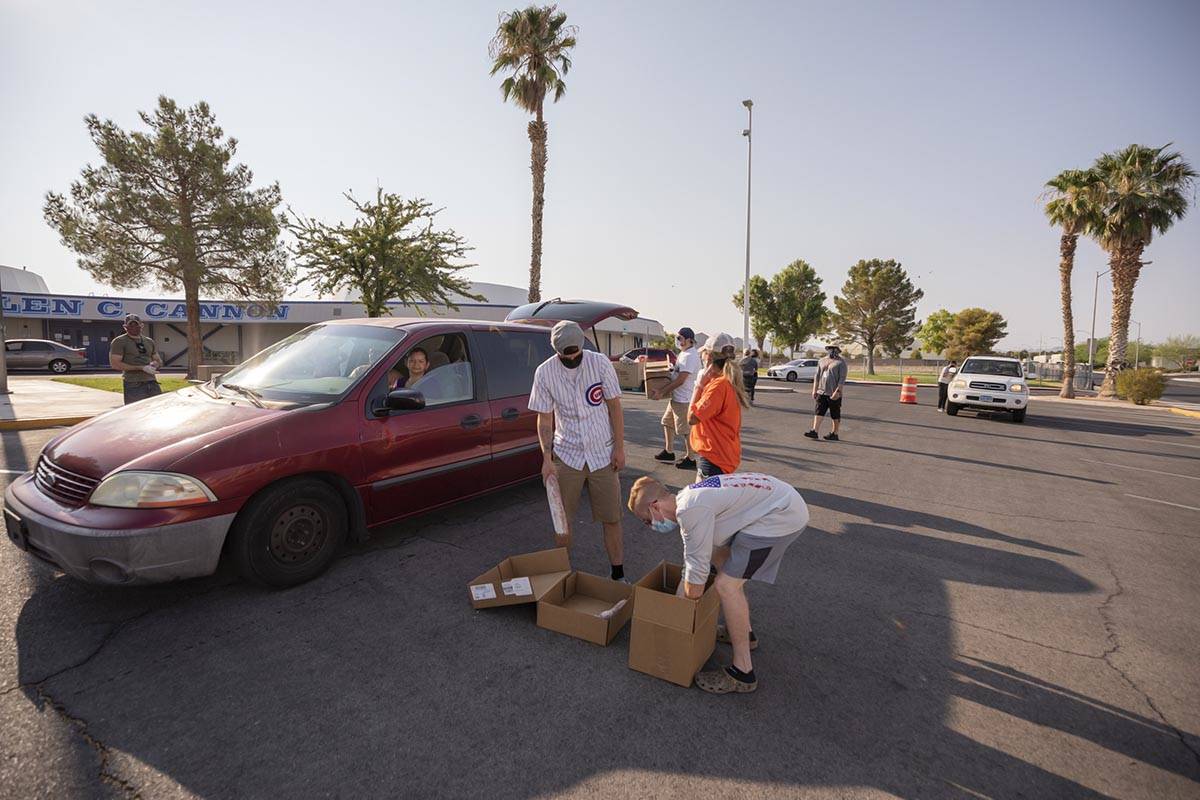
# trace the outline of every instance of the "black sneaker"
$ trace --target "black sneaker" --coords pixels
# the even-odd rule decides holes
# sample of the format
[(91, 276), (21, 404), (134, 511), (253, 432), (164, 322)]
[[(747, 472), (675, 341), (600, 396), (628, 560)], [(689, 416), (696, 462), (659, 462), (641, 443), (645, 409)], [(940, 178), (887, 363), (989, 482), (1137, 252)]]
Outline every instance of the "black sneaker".
[(815, 440), (819, 438), (816, 430), (810, 430), (802, 434), (806, 437)]
[(839, 441), (839, 436), (835, 433), (832, 432), (823, 437), (826, 441)]
[(675, 456), (673, 452), (665, 450), (654, 456), (655, 461), (666, 462), (675, 462)]
[(675, 466), (680, 469), (695, 471), (697, 469), (697, 465), (694, 459), (689, 458), (685, 458), (675, 463)]

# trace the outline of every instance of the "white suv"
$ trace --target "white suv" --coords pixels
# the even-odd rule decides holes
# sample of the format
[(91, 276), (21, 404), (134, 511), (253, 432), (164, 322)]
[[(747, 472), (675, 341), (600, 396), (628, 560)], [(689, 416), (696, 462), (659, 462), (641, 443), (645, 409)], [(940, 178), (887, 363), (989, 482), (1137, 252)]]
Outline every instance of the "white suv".
[(950, 385), (945, 412), (953, 417), (961, 409), (1010, 411), (1014, 422), (1024, 422), (1029, 402), (1029, 392), (1020, 360), (1011, 358), (984, 356), (972, 356), (963, 361)]

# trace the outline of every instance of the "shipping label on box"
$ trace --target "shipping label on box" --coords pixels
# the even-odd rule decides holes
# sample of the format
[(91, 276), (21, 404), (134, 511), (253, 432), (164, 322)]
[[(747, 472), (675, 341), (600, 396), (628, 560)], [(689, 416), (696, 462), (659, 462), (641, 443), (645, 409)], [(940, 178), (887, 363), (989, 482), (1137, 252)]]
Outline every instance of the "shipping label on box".
[(472, 607), (478, 609), (508, 605), (534, 603), (551, 590), (571, 571), (567, 548), (556, 548), (537, 552), (512, 556), (503, 560), (496, 566), (469, 582), (468, 586)]
[(685, 687), (690, 686), (694, 677), (714, 650), (719, 603), (711, 574), (703, 595), (697, 601), (677, 596), (675, 592), (682, 578), (681, 565), (662, 562), (634, 585), (634, 605), (631, 630), (629, 664), (630, 668), (653, 675)]
[(545, 595), (538, 603), (537, 625), (541, 627), (605, 646), (609, 644), (630, 619), (633, 611), (633, 586), (582, 572), (572, 572), (562, 579), (559, 585)]

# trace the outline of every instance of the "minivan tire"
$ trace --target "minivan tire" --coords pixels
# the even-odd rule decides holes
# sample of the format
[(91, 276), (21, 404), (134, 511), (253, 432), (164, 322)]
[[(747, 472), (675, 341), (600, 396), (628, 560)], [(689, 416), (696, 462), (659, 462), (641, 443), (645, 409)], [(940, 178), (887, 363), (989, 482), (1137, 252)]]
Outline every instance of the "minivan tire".
[(240, 512), (230, 532), (228, 553), (239, 574), (248, 581), (275, 588), (285, 588), (307, 582), (324, 572), (333, 561), (346, 538), (348, 530), (348, 513), (343, 499), (335, 488), (316, 478), (298, 478), (281, 482), (260, 492)]
[(1026, 409), (1020, 409), (1012, 411), (1012, 418), (1013, 422), (1018, 423), (1024, 423), (1026, 414)]
[(945, 407), (945, 413), (950, 416), (957, 416), (959, 409), (959, 405), (951, 402), (947, 401)]
[(56, 374), (65, 374), (69, 372), (71, 367), (68, 361), (61, 359), (54, 359), (49, 364), (49, 369)]

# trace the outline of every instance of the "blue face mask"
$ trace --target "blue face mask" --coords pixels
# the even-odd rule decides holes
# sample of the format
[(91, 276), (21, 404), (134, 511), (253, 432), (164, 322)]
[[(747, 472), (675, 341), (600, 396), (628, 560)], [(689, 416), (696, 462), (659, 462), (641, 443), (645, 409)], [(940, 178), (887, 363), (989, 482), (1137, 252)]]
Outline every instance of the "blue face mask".
[(660, 533), (669, 533), (675, 530), (677, 526), (677, 522), (666, 519), (652, 519), (651, 524), (652, 529)]

